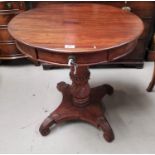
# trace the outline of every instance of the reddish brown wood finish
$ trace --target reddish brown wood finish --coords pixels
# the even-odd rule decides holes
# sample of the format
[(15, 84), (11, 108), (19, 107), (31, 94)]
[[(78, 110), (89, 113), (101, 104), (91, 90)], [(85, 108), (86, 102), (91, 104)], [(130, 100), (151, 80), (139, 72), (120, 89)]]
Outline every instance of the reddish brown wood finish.
[[(124, 65), (122, 66), (136, 66), (137, 68), (141, 68), (143, 67), (143, 63), (149, 53), (151, 41), (153, 36), (154, 31), (155, 17), (155, 1), (126, 1), (127, 2), (125, 5), (125, 1), (113, 1), (113, 2), (108, 1), (106, 2), (102, 2), (106, 4), (115, 6), (119, 8), (123, 8), (125, 6), (130, 7), (131, 11), (131, 12), (135, 14), (141, 18), (144, 24), (144, 30), (142, 34), (139, 38), (136, 47), (133, 52), (118, 60), (113, 63), (122, 64)], [(133, 65), (128, 65), (131, 64)]]
[(2, 42), (6, 42), (7, 39), (7, 42), (13, 41), (13, 39), (8, 32), (7, 27), (4, 27), (0, 28), (0, 41)]
[(7, 55), (11, 56), (9, 57), (14, 56), (18, 56), (19, 55), (20, 56), (21, 55), (17, 50), (16, 46), (14, 42), (9, 42), (7, 43), (0, 43), (0, 56), (3, 57), (4, 56), (5, 57)]
[[(78, 65), (76, 72), (74, 66), (71, 66), (71, 70), (70, 77), (72, 81), (72, 85), (69, 85), (64, 82), (60, 82), (57, 86), (58, 90), (63, 94), (62, 104), (43, 122), (40, 128), (41, 135), (45, 135), (49, 134), (50, 128), (53, 124), (71, 120), (81, 120), (89, 122), (89, 123), (102, 128), (104, 132), (104, 138), (109, 142), (114, 139), (114, 134), (106, 118), (101, 106), (101, 99), (107, 94), (111, 95), (113, 92), (113, 88), (107, 84), (91, 89), (88, 82), (90, 74), (88, 70), (88, 65), (98, 64), (102, 62), (109, 62), (118, 59), (131, 52), (135, 48), (137, 41), (143, 30), (143, 24), (139, 18), (131, 13), (122, 11), (122, 10), (109, 6), (87, 3), (82, 4), (78, 3), (76, 4), (65, 4), (53, 5), (53, 8), (48, 9), (40, 8), (28, 11), (17, 16), (9, 23), (9, 31), (15, 40), (18, 48), (29, 57), (39, 61), (46, 62), (54, 64), (67, 66), (69, 57), (74, 57), (75, 61)], [(65, 45), (74, 45), (76, 48), (66, 48)]]
[(135, 39), (134, 41), (118, 47), (97, 52), (92, 52), (88, 54), (88, 52), (82, 53), (81, 52), (71, 53), (70, 54), (66, 52), (67, 53), (61, 52), (63, 53), (59, 52), (50, 50), (42, 49), (31, 47), (17, 41), (16, 40), (16, 45), (20, 51), (21, 51), (27, 56), (38, 60), (38, 61), (51, 63), (54, 64), (63, 66), (67, 66), (68, 64), (68, 59), (69, 55), (75, 56), (77, 59), (76, 58), (76, 63), (80, 66), (97, 64), (102, 63), (109, 62), (117, 59), (128, 54), (129, 53), (135, 48), (137, 42)]
[(50, 129), (49, 129), (52, 125), (66, 121), (73, 120), (80, 120), (85, 121), (91, 124), (92, 124), (98, 128), (101, 128), (104, 132), (104, 138), (109, 142), (110, 142), (114, 139), (114, 135), (112, 130), (105, 116), (104, 115), (104, 110), (102, 106), (101, 105), (101, 101), (103, 97), (107, 94), (110, 95), (114, 92), (112, 87), (108, 85), (104, 85), (90, 89), (90, 87), (88, 83), (89, 76), (90, 74), (87, 67), (79, 67), (75, 76), (74, 71), (72, 68), (71, 71), (70, 76), (72, 81), (72, 85), (67, 84), (63, 82), (58, 83), (57, 87), (60, 92), (62, 93), (63, 97), (62, 103), (60, 105), (57, 109), (46, 118), (40, 128), (40, 131), (43, 136), (49, 135)]
[[(117, 61), (109, 62), (108, 65), (109, 67), (113, 66), (118, 67), (118, 66), (125, 67), (132, 67), (141, 68), (143, 67), (143, 63), (147, 56), (150, 48), (150, 44), (153, 36), (154, 31), (155, 17), (155, 2), (153, 1), (126, 1), (126, 4), (125, 1), (99, 1), (93, 3), (97, 3), (101, 5), (103, 4), (110, 5), (123, 9), (125, 6), (130, 8), (131, 12), (139, 16), (142, 20), (144, 24), (144, 30), (141, 36), (139, 38), (136, 47), (133, 52), (130, 53), (120, 59), (116, 60)], [(41, 1), (37, 2), (34, 2), (33, 5), (34, 9), (36, 7), (44, 7), (50, 9), (50, 6), (53, 5), (53, 2)], [(47, 69), (58, 68), (58, 66), (53, 65), (45, 63), (43, 63), (43, 68), (47, 70)], [(100, 68), (104, 66), (108, 67), (107, 66), (107, 64), (101, 64), (99, 65), (95, 65), (95, 67), (99, 67)]]
[(16, 47), (14, 40), (10, 35), (8, 32), (8, 26), (7, 26), (9, 21), (15, 16), (25, 9), (25, 7), (24, 2), (20, 2), (2, 1), (4, 2), (0, 2), (0, 60), (10, 60), (19, 58), (23, 58), (25, 57)]
[[(43, 49), (51, 50), (64, 53), (72, 53), (93, 52), (100, 51), (112, 48), (121, 46), (130, 42), (138, 38), (141, 34), (143, 30), (143, 25), (141, 20), (135, 15), (129, 12), (124, 12), (123, 10), (110, 6), (87, 3), (81, 4), (76, 4), (56, 4), (51, 6), (50, 9), (42, 8), (38, 8), (27, 11), (22, 13), (17, 16), (11, 21), (8, 27), (10, 32), (15, 39), (30, 46)], [(75, 45), (75, 48), (65, 48), (65, 45)]]

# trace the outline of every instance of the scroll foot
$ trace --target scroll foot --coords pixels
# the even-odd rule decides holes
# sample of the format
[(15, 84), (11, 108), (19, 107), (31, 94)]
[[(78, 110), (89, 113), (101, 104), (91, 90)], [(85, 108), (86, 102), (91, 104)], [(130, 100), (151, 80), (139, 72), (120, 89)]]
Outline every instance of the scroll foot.
[(104, 84), (103, 87), (105, 87), (106, 91), (108, 95), (112, 95), (114, 92), (114, 91), (113, 87), (107, 84)]
[(60, 82), (57, 84), (57, 88), (60, 92), (64, 92), (70, 85), (64, 82)]
[(108, 122), (106, 119), (107, 118), (101, 117), (99, 120), (99, 125), (98, 125), (101, 129), (102, 127), (103, 133), (104, 131), (103, 136), (107, 142), (112, 142), (114, 139), (114, 135), (113, 131)]
[(42, 136), (47, 136), (50, 132), (50, 127), (54, 125), (56, 123), (52, 118), (48, 117), (47, 117), (41, 125), (39, 129), (40, 132)]

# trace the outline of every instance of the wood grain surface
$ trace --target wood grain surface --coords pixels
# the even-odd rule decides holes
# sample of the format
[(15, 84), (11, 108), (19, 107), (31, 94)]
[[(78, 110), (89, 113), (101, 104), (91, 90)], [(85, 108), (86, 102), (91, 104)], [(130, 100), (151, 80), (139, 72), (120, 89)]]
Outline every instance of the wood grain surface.
[(96, 52), (109, 49), (121, 46), (133, 41), (137, 39), (141, 34), (143, 30), (143, 24), (141, 20), (137, 16), (133, 14), (111, 6), (105, 5), (96, 4), (88, 3), (62, 3), (58, 4), (54, 4), (47, 8), (38, 8), (27, 11), (22, 13), (18, 15), (9, 23), (8, 27), (9, 31), (14, 38), (20, 42), (29, 46), (58, 52), (71, 53)]

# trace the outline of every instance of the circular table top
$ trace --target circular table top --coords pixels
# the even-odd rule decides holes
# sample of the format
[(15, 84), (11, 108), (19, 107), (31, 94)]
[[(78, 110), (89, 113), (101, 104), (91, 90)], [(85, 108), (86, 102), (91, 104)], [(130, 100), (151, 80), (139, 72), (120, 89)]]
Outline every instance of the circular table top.
[(138, 38), (141, 34), (143, 30), (143, 24), (141, 20), (137, 16), (133, 14), (111, 6), (101, 4), (83, 3), (62, 3), (58, 4), (54, 4), (47, 8), (38, 8), (27, 11), (20, 14), (15, 17), (11, 21), (8, 26), (9, 31), (14, 38), (18, 41), (29, 46), (58, 52), (69, 53), (81, 53), (101, 51), (105, 50), (110, 49), (124, 45)]

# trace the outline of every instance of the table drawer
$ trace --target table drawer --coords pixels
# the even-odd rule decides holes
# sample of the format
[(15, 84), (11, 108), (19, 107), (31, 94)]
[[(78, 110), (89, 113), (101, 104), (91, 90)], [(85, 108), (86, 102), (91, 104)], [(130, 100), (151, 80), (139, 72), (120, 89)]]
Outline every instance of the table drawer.
[(8, 12), (7, 13), (5, 12), (0, 12), (0, 26), (7, 25), (12, 18), (19, 13), (16, 11), (12, 11)]
[(7, 27), (0, 27), (0, 42), (6, 42), (13, 41), (13, 39), (9, 33), (7, 29)]
[(15, 43), (11, 42), (13, 43), (0, 43), (0, 56), (9, 56), (7, 55), (11, 56), (9, 55), (14, 55), (19, 53), (15, 45)]

